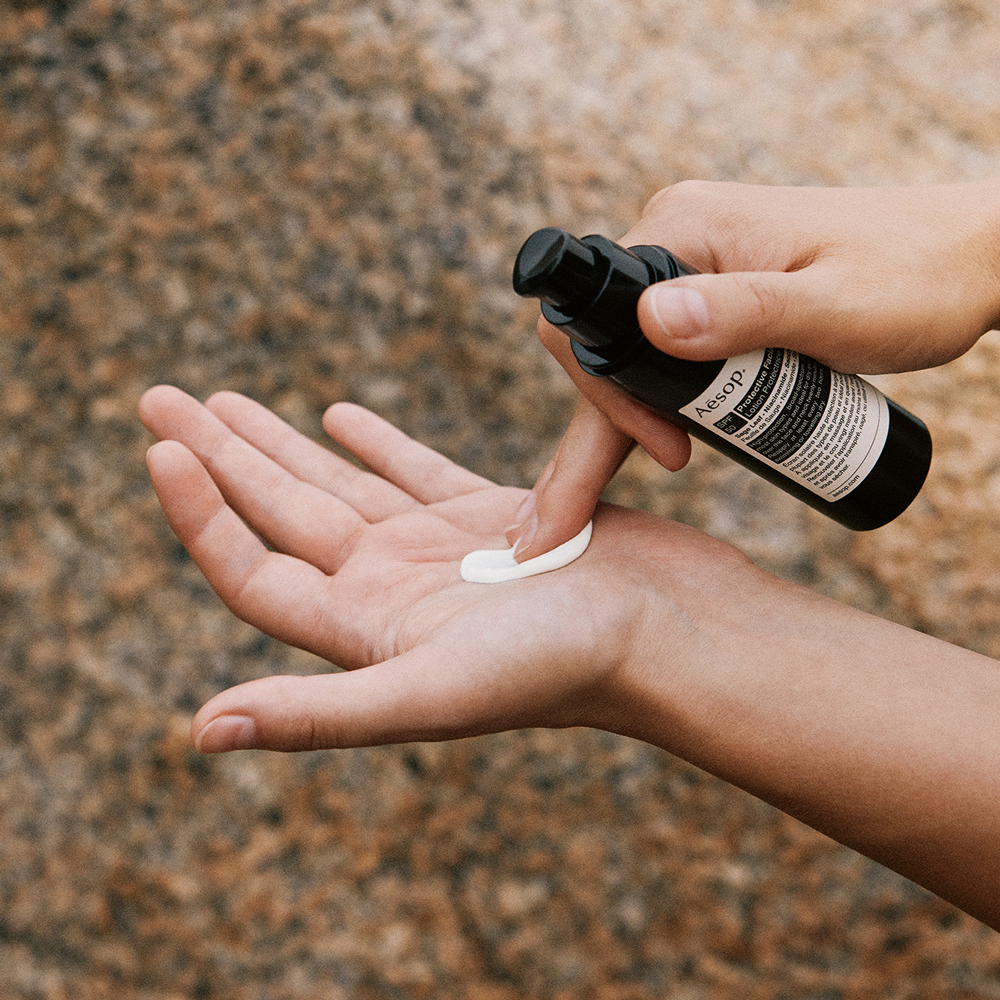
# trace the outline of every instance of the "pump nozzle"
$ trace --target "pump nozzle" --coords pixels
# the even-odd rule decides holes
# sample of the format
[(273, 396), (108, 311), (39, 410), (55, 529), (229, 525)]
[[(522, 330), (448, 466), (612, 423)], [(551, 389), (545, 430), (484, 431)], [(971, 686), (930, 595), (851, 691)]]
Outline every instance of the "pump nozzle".
[(635, 310), (641, 293), (652, 282), (673, 277), (682, 272), (682, 264), (664, 249), (657, 247), (623, 248), (605, 237), (592, 235), (579, 239), (559, 228), (544, 228), (533, 233), (522, 246), (515, 263), (512, 286), (519, 295), (542, 300), (542, 314), (550, 322), (564, 330), (581, 347), (599, 352), (608, 360), (632, 349), (642, 339)]
[(522, 296), (536, 297), (557, 309), (563, 309), (571, 305), (589, 304), (600, 291), (604, 279), (594, 249), (564, 230), (549, 227), (539, 230), (530, 236), (521, 248), (515, 263), (513, 282), (515, 291)]

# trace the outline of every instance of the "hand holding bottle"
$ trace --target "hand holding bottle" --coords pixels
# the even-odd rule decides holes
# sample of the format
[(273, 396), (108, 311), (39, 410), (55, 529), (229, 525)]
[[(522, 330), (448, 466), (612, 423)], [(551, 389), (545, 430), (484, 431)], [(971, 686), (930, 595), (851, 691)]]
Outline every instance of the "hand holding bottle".
[[(697, 360), (726, 357), (764, 346), (781, 346), (808, 354), (838, 370), (867, 373), (908, 370), (944, 363), (965, 351), (1000, 318), (1000, 187), (996, 182), (924, 188), (843, 189), (751, 187), (742, 185), (686, 182), (660, 192), (622, 243), (666, 245), (702, 273), (652, 286), (640, 299), (638, 316), (645, 337), (659, 349), (676, 357)], [(588, 427), (599, 426), (610, 453), (623, 455), (633, 438), (666, 468), (679, 469), (687, 459), (689, 445), (682, 431), (608, 384), (581, 371), (564, 334), (540, 320), (540, 337), (603, 417), (582, 406)], [(582, 515), (572, 513), (594, 504), (608, 480), (603, 471), (615, 463), (592, 460), (597, 444), (577, 428), (533, 500), (538, 523), (529, 545), (524, 543), (527, 525), (515, 525), (508, 538), (522, 538), (518, 558), (529, 558), (572, 536)]]

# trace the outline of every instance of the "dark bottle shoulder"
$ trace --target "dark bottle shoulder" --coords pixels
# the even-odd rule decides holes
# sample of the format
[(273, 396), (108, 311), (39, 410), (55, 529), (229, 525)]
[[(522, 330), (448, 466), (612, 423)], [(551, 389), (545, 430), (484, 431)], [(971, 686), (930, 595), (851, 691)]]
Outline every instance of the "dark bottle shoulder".
[(688, 404), (708, 387), (722, 370), (726, 360), (698, 362), (676, 358), (659, 351), (644, 340), (627, 365), (609, 376), (637, 399), (654, 409), (675, 411)]

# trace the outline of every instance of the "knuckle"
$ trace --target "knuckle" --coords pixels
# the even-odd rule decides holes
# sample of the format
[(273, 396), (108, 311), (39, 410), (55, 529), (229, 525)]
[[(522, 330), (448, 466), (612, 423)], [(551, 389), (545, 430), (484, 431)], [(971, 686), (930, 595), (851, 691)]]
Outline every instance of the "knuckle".
[(698, 179), (686, 179), (658, 190), (647, 203), (643, 211), (643, 217), (660, 212), (682, 212), (703, 209), (714, 203), (720, 192), (726, 185), (720, 182), (714, 182)]
[(308, 750), (317, 750), (323, 748), (324, 742), (320, 735), (320, 728), (318, 724), (316, 716), (313, 712), (309, 712), (303, 722), (303, 746)]
[(240, 396), (236, 392), (229, 390), (219, 390), (211, 394), (206, 400), (205, 405), (210, 408), (213, 405), (225, 405), (229, 403), (239, 402)]
[(295, 751), (326, 749), (335, 737), (325, 719), (321, 704), (314, 701), (308, 684), (309, 678), (297, 676), (277, 676), (270, 679), (271, 685), (269, 703), (273, 727), (271, 749)]
[(719, 183), (690, 177), (672, 186), (672, 197), (678, 200), (693, 201), (699, 202), (712, 197), (719, 186)]
[(641, 215), (644, 218), (651, 214), (653, 214), (670, 195), (670, 193), (675, 186), (669, 186), (659, 189), (646, 203), (642, 210)]
[(788, 296), (771, 284), (762, 282), (751, 276), (741, 279), (746, 294), (744, 298), (748, 305), (752, 322), (756, 327), (783, 328), (788, 308)]

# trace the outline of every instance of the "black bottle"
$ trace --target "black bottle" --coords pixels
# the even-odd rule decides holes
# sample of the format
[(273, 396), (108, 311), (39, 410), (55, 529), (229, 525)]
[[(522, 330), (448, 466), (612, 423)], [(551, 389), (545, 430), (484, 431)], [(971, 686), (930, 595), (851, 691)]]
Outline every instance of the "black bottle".
[(778, 487), (851, 529), (864, 531), (884, 525), (905, 510), (922, 487), (931, 461), (931, 439), (925, 424), (857, 376), (838, 373), (808, 357), (783, 349), (766, 349), (721, 361), (695, 362), (675, 358), (657, 350), (642, 335), (637, 318), (638, 296), (652, 283), (696, 272), (663, 248), (655, 246), (622, 247), (599, 235), (577, 239), (561, 229), (545, 228), (530, 236), (519, 252), (514, 269), (514, 289), (519, 295), (541, 299), (544, 318), (571, 336), (573, 351), (582, 368), (591, 375), (610, 378), (635, 398)]

